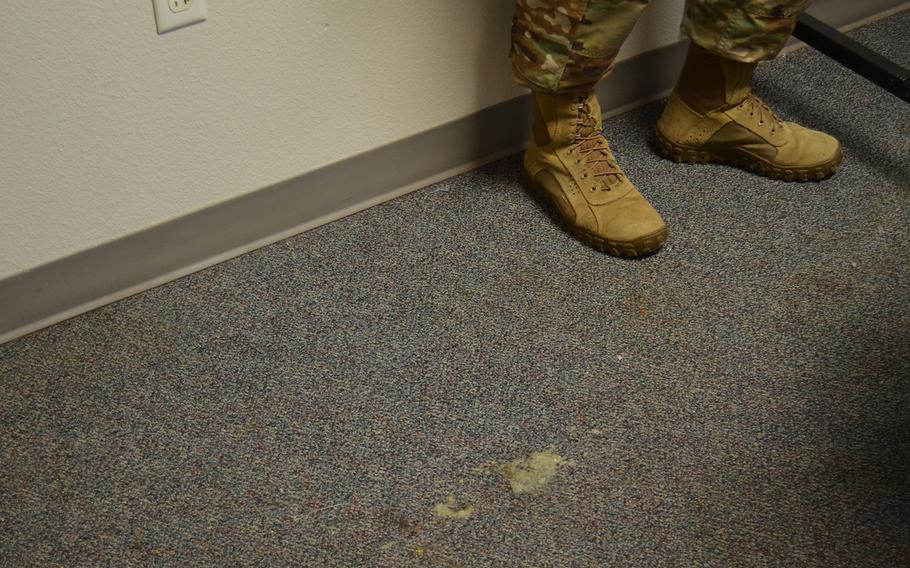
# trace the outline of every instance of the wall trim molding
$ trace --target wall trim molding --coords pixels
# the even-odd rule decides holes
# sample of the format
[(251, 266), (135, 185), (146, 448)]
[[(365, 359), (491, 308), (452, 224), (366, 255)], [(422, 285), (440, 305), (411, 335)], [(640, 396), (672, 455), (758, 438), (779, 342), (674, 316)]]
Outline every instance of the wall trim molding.
[[(522, 150), (529, 135), (529, 95), (524, 95), (432, 129), (232, 199), (35, 268), (0, 281), (0, 344), (53, 324), (389, 200)], [(610, 78), (598, 87), (605, 116), (616, 115), (666, 96), (674, 83), (688, 44), (685, 40), (619, 62)], [(816, 3), (809, 12), (844, 31), (910, 7), (910, 3), (887, 0), (828, 0)], [(793, 40), (787, 52), (805, 45)]]

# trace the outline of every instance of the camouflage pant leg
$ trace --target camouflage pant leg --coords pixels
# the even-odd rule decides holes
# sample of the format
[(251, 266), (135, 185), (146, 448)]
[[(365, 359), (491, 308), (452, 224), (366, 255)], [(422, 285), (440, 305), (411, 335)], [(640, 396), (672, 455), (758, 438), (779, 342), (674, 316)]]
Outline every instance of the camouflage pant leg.
[[(589, 90), (612, 69), (616, 54), (649, 0), (518, 0), (512, 27), (512, 70), (516, 82), (534, 90), (567, 92)], [(751, 62), (774, 57), (787, 40), (800, 13), (807, 7), (811, 0), (689, 0), (683, 27), (695, 43), (717, 55), (746, 62)]]
[(798, 17), (808, 6), (811, 0), (688, 0), (683, 28), (693, 42), (710, 52), (723, 57), (744, 62), (752, 62), (773, 58), (780, 51), (792, 32)]
[(512, 27), (512, 46), (511, 50), (513, 77), (519, 84), (535, 90), (568, 92), (589, 90), (611, 70), (617, 52), (649, 0), (518, 0)]

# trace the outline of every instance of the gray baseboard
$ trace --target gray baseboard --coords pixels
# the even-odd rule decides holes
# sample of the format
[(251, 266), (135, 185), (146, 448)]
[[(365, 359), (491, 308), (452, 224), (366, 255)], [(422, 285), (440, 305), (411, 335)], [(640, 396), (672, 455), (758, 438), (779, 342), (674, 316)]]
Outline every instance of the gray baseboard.
[[(0, 282), (0, 344), (60, 321), (361, 210), (521, 150), (529, 134), (529, 96), (524, 95), (441, 126), (302, 175), (13, 276)], [(599, 91), (605, 115), (612, 115), (665, 96), (674, 83), (686, 48), (684, 41), (621, 62)], [(832, 25), (844, 28), (909, 5), (889, 0), (829, 0), (816, 3), (810, 12)]]

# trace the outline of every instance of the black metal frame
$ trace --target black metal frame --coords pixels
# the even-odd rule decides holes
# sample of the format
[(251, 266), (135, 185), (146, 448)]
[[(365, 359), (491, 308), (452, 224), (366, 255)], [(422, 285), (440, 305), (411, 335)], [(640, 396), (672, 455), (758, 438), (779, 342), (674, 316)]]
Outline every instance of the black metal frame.
[(814, 17), (804, 13), (799, 17), (793, 35), (802, 41), (907, 102), (910, 102), (910, 71), (878, 54)]

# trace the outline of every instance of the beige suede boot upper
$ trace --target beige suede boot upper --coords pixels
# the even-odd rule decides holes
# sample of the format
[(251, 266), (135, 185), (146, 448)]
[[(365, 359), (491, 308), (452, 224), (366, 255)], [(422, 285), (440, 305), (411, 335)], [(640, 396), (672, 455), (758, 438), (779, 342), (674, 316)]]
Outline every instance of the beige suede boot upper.
[(840, 143), (831, 136), (780, 119), (770, 108), (751, 92), (750, 84), (755, 64), (742, 63), (713, 55), (693, 45), (690, 49), (682, 74), (657, 125), (658, 139), (662, 153), (678, 161), (702, 163), (713, 162), (729, 163), (769, 177), (791, 181), (805, 181), (824, 178), (832, 174), (842, 160)]
[(602, 133), (600, 105), (594, 93), (551, 94), (535, 92), (533, 96), (534, 127), (532, 139), (524, 156), (523, 167), (525, 184), (553, 210), (566, 229), (588, 245), (613, 255), (631, 257), (643, 255), (658, 249), (666, 239), (667, 229), (661, 217), (626, 177), (617, 164)]

